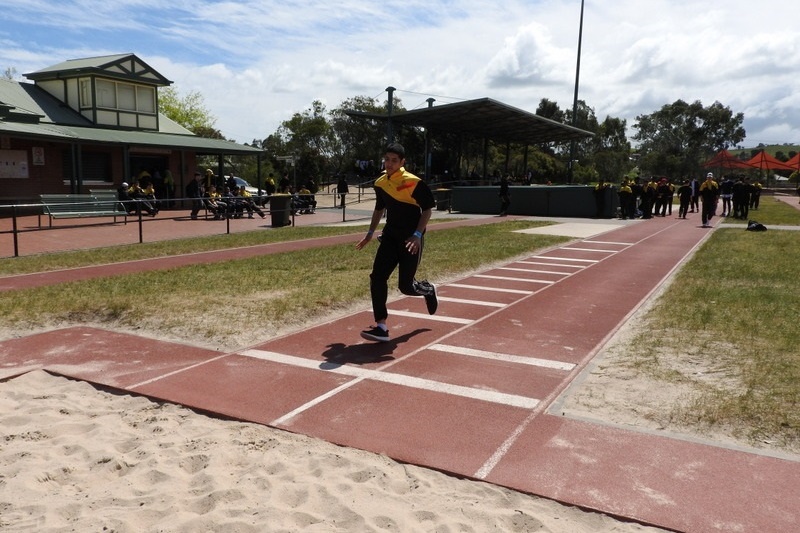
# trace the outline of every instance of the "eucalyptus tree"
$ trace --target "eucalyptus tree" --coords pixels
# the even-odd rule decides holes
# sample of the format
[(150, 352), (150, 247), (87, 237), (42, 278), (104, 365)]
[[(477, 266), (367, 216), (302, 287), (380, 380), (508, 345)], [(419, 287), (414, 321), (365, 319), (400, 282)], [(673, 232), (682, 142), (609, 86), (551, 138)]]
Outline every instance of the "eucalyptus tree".
[(680, 99), (673, 103), (665, 105), (659, 110), (649, 115), (639, 115), (633, 127), (638, 131), (632, 138), (638, 142), (639, 166), (644, 172), (676, 178), (698, 172), (703, 161), (711, 154), (738, 144), (745, 138), (745, 130), (742, 126), (744, 118), (742, 113), (734, 113), (727, 107), (717, 102), (705, 108), (699, 100), (690, 104)]

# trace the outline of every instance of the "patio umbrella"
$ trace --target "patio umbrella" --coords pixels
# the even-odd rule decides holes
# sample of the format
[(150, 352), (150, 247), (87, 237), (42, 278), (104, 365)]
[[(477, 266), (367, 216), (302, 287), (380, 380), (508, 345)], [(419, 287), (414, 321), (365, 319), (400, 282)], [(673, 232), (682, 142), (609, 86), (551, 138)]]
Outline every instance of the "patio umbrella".
[(754, 168), (747, 163), (737, 158), (725, 149), (721, 150), (710, 159), (703, 164), (703, 167), (708, 168), (740, 169), (752, 169)]
[(796, 153), (794, 157), (790, 158), (785, 164), (790, 167), (795, 171), (800, 171), (800, 153)]
[(754, 168), (762, 170), (794, 170), (794, 168), (770, 155), (763, 150), (747, 161), (747, 164)]

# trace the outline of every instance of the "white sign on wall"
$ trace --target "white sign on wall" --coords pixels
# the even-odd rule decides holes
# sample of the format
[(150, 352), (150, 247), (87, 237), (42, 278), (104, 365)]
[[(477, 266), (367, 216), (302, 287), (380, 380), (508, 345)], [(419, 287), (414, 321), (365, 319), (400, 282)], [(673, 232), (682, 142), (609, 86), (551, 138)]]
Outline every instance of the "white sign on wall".
[(0, 150), (0, 179), (10, 178), (25, 179), (29, 178), (28, 167), (28, 159), (27, 152), (23, 150)]
[(43, 147), (32, 147), (32, 164), (35, 166), (41, 166), (45, 165), (45, 152)]

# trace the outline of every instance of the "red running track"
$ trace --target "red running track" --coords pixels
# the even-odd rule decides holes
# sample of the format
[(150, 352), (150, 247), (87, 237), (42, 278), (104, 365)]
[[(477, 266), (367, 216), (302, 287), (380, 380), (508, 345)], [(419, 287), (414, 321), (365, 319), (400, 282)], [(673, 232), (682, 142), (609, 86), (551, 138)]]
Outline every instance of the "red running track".
[(73, 328), (0, 343), (0, 378), (38, 368), (236, 418), (251, 421), (390, 456), (395, 459), (494, 483), (624, 518), (679, 531), (799, 531), (800, 462), (650, 433), (576, 420), (547, 412), (549, 407), (623, 323), (695, 249), (708, 233), (690, 221), (658, 218), (629, 225), (439, 286), (440, 304), (438, 315), (428, 317), (422, 299), (403, 297), (390, 303), (392, 342), (377, 345), (360, 340), (358, 332), (373, 321), (368, 310), (227, 354), (90, 328)]

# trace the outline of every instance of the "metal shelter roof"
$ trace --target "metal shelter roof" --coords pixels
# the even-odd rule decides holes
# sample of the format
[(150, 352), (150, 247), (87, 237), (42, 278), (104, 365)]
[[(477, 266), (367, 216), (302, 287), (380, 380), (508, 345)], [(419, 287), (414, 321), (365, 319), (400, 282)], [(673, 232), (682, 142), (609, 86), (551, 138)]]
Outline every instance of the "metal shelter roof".
[[(594, 135), (590, 132), (542, 117), (489, 98), (478, 99), (414, 110), (395, 112), (391, 117), (393, 123), (422, 127), (432, 130), (450, 133), (464, 134), (488, 138), (498, 141), (533, 144), (578, 140)], [(348, 115), (355, 118), (366, 118), (387, 121), (389, 116), (384, 114), (347, 111)]]

